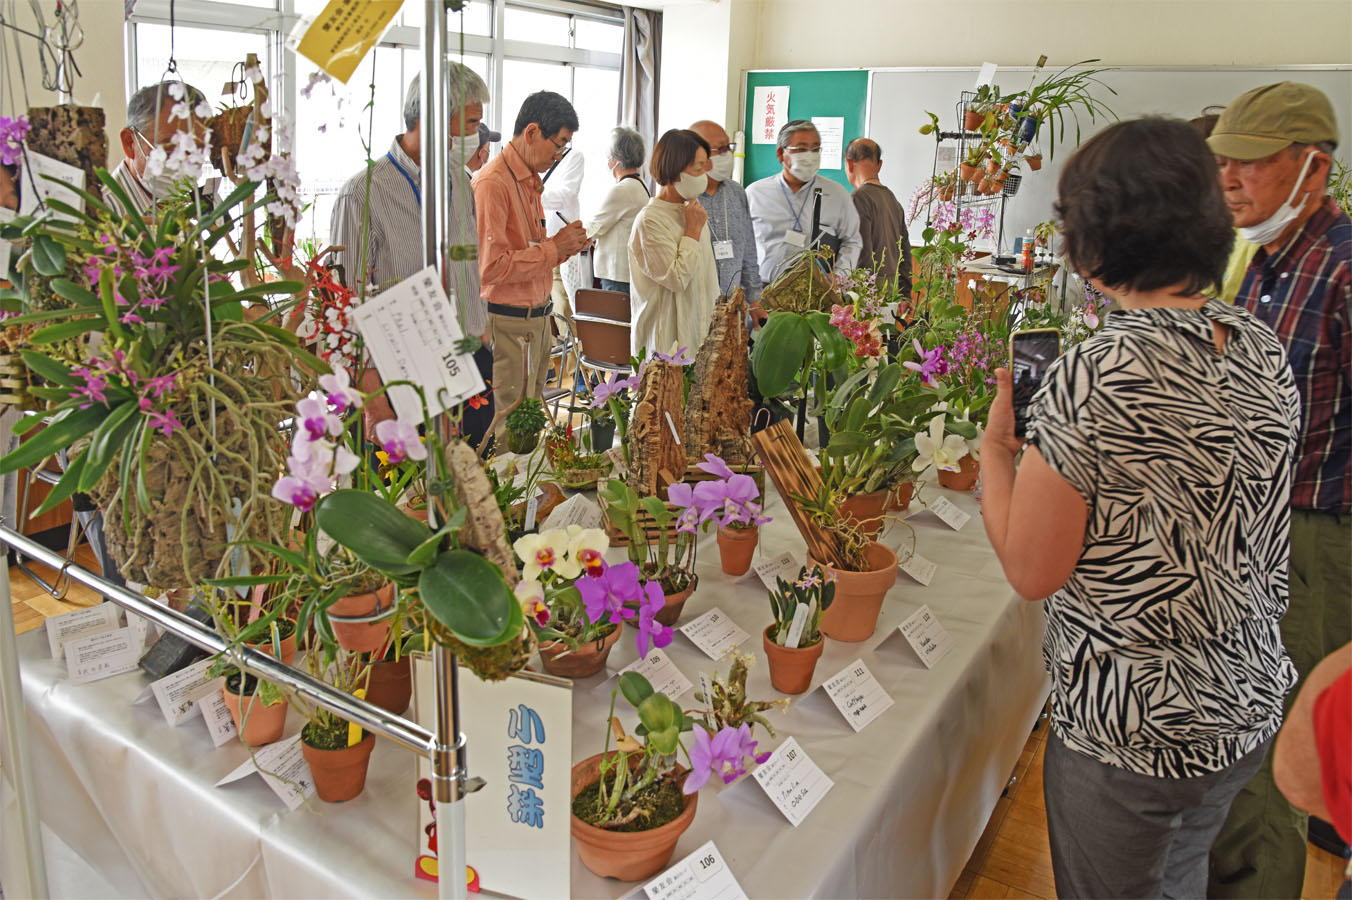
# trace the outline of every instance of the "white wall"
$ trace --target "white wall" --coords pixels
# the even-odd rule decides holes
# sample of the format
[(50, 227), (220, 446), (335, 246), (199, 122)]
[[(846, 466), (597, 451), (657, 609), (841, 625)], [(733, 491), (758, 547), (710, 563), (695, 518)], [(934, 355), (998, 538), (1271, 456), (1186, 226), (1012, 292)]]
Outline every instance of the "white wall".
[[(122, 0), (95, 0), (79, 4), (79, 20), (85, 33), (85, 42), (74, 53), (75, 62), (83, 74), (74, 83), (73, 98), (78, 105), (101, 105), (106, 111), (106, 132), (109, 142), (109, 169), (122, 159), (118, 135), (125, 121), (125, 75), (122, 6)], [(0, 114), (12, 116), (25, 112), (28, 107), (57, 105), (57, 92), (44, 90), (41, 85), (41, 71), (34, 39), (19, 35), (24, 79), (20, 78), (18, 62), (14, 57), (14, 36), (6, 29), (3, 33), (10, 69), (0, 74), (4, 82), (0, 95)], [(29, 3), (17, 3), (14, 8), (17, 26), (27, 31), (35, 31), (34, 15)], [(53, 24), (53, 3), (44, 1), (40, 4), (48, 26)], [(27, 84), (27, 97), (23, 88), (23, 79)], [(9, 102), (13, 88), (14, 104)]]
[(731, 0), (694, 0), (667, 5), (663, 11), (663, 39), (658, 130), (659, 134), (673, 128), (685, 128), (697, 120), (710, 119), (729, 124), (736, 117), (737, 107), (728, 110), (726, 103), (730, 65), (730, 36)]

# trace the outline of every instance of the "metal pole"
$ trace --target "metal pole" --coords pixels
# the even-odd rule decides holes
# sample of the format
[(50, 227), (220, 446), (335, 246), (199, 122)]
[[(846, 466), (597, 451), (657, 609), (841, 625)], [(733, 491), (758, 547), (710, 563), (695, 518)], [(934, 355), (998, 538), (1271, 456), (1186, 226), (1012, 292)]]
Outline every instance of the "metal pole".
[[(433, 781), (439, 821), (438, 897), (462, 900), (467, 897), (464, 806), (460, 802), (467, 786), (465, 740), (459, 728), (457, 669), (454, 653), (448, 648), (438, 647), (435, 652), (436, 694), (435, 744), (432, 748)], [(424, 264), (440, 268), (446, 252), (445, 239), (449, 217), (448, 123), (446, 57), (447, 22), (445, 0), (424, 0), (422, 97), (421, 102), (421, 168)]]
[[(291, 667), (269, 655), (248, 647), (234, 647), (232, 652), (250, 672), (289, 690), (347, 720), (425, 757), (430, 757), (434, 734), (428, 729), (393, 715)], [(142, 616), (211, 653), (221, 653), (230, 645), (216, 632), (187, 616), (103, 579), (78, 566), (69, 563), (59, 554), (6, 527), (0, 527), (0, 543), (15, 547), (24, 554), (57, 570), (64, 569), (69, 578), (94, 590), (125, 609)]]
[[(31, 770), (25, 705), (23, 700), (8, 567), (7, 563), (0, 568), (0, 651), (0, 709), (3, 713), (5, 740), (5, 755), (4, 766), (17, 794), (25, 855), (28, 896), (45, 900), (49, 895), (34, 776)], [(17, 895), (21, 893), (16, 887), (10, 890)]]

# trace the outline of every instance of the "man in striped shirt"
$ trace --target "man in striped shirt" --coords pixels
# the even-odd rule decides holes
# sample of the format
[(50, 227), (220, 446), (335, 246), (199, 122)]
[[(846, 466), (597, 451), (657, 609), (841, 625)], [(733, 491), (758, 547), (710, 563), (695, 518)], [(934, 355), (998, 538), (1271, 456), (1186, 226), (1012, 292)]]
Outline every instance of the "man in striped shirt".
[[(1325, 655), (1352, 639), (1352, 331), (1348, 325), (1352, 300), (1352, 221), (1326, 193), (1337, 132), (1332, 104), (1322, 92), (1306, 84), (1286, 82), (1255, 88), (1227, 106), (1207, 141), (1218, 160), (1223, 189), (1240, 236), (1260, 246), (1247, 269), (1236, 300), (1275, 331), (1285, 346), (1302, 403), (1292, 494), (1289, 609), (1281, 623), (1283, 642), (1302, 680)], [(1211, 851), (1210, 897), (1301, 897), (1305, 863), (1306, 814), (1290, 806), (1275, 788), (1270, 759), (1234, 801), (1227, 820)], [(1287, 695), (1288, 712), (1297, 692)]]
[[(195, 115), (190, 119), (172, 116), (171, 112), (179, 101), (170, 93), (179, 89), (180, 83), (167, 81), (141, 88), (132, 95), (127, 107), (127, 125), (120, 131), (119, 138), (125, 157), (111, 174), (128, 196), (134, 208), (125, 210), (117, 195), (104, 190), (105, 199), (112, 208), (123, 215), (148, 215), (158, 202), (168, 195), (174, 184), (173, 173), (165, 171), (158, 175), (149, 175), (146, 170), (149, 155), (158, 147), (168, 151), (172, 149), (175, 135), (192, 127), (201, 136), (203, 124)], [(191, 110), (195, 110), (205, 99), (205, 95), (195, 87), (182, 82), (183, 102)]]

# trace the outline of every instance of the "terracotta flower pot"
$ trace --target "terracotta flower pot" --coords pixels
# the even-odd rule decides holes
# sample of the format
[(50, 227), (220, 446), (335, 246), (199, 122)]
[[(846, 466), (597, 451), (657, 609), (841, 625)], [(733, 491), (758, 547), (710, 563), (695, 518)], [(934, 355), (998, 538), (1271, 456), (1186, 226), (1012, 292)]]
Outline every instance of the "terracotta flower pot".
[[(281, 656), (280, 661), (289, 666), (294, 664), (297, 649), (296, 620), (288, 618), (284, 620), (291, 624), (291, 633), (282, 639), (280, 643)], [(273, 645), (270, 630), (259, 641), (250, 642), (247, 646), (273, 656)], [(279, 619), (279, 627), (283, 620)]]
[(396, 661), (383, 661), (372, 664), (367, 685), (366, 700), (396, 715), (400, 715), (408, 709), (412, 696), (411, 661), (408, 655)]
[[(884, 545), (875, 542), (870, 545), (866, 555), (870, 566), (869, 571), (853, 572), (830, 568), (837, 577), (834, 600), (821, 619), (821, 632), (834, 640), (853, 642), (863, 641), (873, 634), (885, 595), (895, 583), (898, 575), (896, 554)], [(809, 566), (821, 564), (809, 558)]]
[(974, 165), (963, 163), (959, 169), (959, 174), (962, 181), (967, 182), (972, 182), (978, 179), (978, 167)]
[(974, 131), (978, 130), (983, 122), (985, 117), (984, 113), (976, 110), (969, 109), (964, 112), (963, 124), (965, 131)]
[(851, 521), (870, 538), (875, 538), (883, 526), (883, 516), (889, 493), (884, 490), (869, 493), (851, 496), (841, 503), (839, 509), (843, 517)]
[(749, 570), (752, 558), (758, 543), (759, 529), (755, 526), (748, 528), (734, 528), (718, 527), (717, 540), (720, 550), (720, 559), (723, 572), (735, 576), (743, 575)]
[(340, 621), (342, 617), (357, 618), (370, 617), (382, 612), (392, 611), (394, 599), (394, 584), (390, 582), (374, 592), (368, 592), (341, 598), (330, 606), (328, 612), (337, 643), (345, 649), (355, 652), (374, 652), (382, 649), (389, 635), (391, 624), (389, 616), (376, 620), (360, 622)]
[(988, 159), (985, 166), (986, 172), (990, 175), (994, 176), (1001, 171), (1000, 164), (994, 159)]
[[(588, 869), (599, 876), (615, 878), (624, 881), (638, 881), (656, 874), (667, 865), (681, 836), (693, 821), (696, 812), (698, 793), (685, 796), (685, 807), (677, 818), (666, 824), (650, 830), (631, 832), (618, 832), (600, 828), (582, 821), (575, 815), (571, 816), (571, 833), (576, 842), (580, 858)], [(583, 789), (595, 784), (599, 778), (599, 763), (606, 754), (596, 754), (573, 766), (570, 798), (575, 798)]]
[(566, 643), (556, 640), (540, 645), (539, 651), (544, 668), (549, 674), (570, 678), (583, 678), (594, 674), (602, 668), (611, 650), (619, 638), (623, 630), (623, 622), (619, 622), (600, 642), (592, 641), (581, 644), (577, 649), (564, 653), (569, 649)]
[(336, 750), (325, 750), (312, 747), (302, 739), (302, 753), (310, 768), (317, 794), (321, 800), (328, 802), (341, 802), (353, 799), (361, 793), (364, 788), (371, 753), (375, 743), (375, 736), (367, 731), (358, 745)]
[(888, 496), (887, 509), (892, 510), (903, 510), (907, 509), (914, 494), (915, 483), (909, 481), (898, 484)]
[(251, 747), (260, 747), (281, 739), (284, 730), (288, 705), (285, 700), (272, 706), (265, 706), (256, 693), (245, 697), (231, 691), (228, 687), (223, 689), (224, 701), (231, 714), (240, 740)]
[(809, 688), (818, 661), (823, 652), (825, 640), (819, 640), (815, 645), (804, 648), (789, 648), (773, 642), (770, 638), (771, 625), (766, 628), (763, 634), (763, 645), (768, 660), (771, 682), (774, 689), (787, 694), (801, 694)]
[(692, 575), (692, 581), (686, 589), (667, 596), (665, 606), (654, 617), (656, 621), (669, 627), (675, 625), (679, 618), (686, 600), (690, 597), (698, 585), (698, 576)]
[(979, 475), (979, 462), (969, 455), (963, 457), (960, 461), (960, 472), (938, 471), (938, 481), (941, 487), (961, 491), (968, 491), (973, 488)]
[(1037, 156), (1025, 157), (1025, 161), (1028, 165), (1031, 171), (1037, 171), (1041, 169), (1043, 160), (1042, 156)]

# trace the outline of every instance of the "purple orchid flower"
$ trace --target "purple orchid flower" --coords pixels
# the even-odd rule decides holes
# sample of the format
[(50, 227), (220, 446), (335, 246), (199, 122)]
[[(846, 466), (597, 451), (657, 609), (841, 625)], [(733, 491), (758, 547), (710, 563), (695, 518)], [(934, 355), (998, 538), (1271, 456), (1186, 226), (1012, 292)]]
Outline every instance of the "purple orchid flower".
[(665, 607), (665, 596), (659, 584), (651, 580), (643, 585), (642, 594), (639, 604), (637, 638), (637, 648), (641, 657), (646, 657), (650, 645), (659, 648), (669, 645), (674, 637), (670, 628), (656, 621), (655, 616)]
[(756, 754), (757, 741), (751, 739), (750, 726), (744, 723), (739, 727), (726, 726), (711, 736), (705, 728), (696, 728), (694, 736), (694, 745), (690, 751), (691, 773), (687, 778), (682, 789), (685, 794), (694, 794), (716, 774), (727, 785), (747, 772), (746, 760), (761, 764), (770, 757), (770, 752)]
[(177, 419), (172, 409), (162, 412), (152, 410), (147, 413), (148, 427), (152, 429), (160, 429), (165, 436), (169, 436), (176, 430), (184, 427), (182, 422)]
[(361, 393), (350, 386), (349, 377), (347, 371), (341, 368), (336, 368), (333, 374), (320, 376), (318, 380), (320, 389), (325, 392), (327, 401), (338, 415), (342, 415), (353, 409), (361, 408), (363, 398)]
[(311, 441), (318, 441), (329, 435), (336, 437), (342, 433), (342, 421), (330, 412), (327, 403), (319, 397), (312, 395), (299, 400), (296, 407), (301, 426)]
[(583, 600), (585, 613), (591, 623), (600, 623), (605, 616), (610, 624), (617, 624), (638, 614), (633, 609), (625, 606), (626, 601), (637, 600), (640, 596), (638, 567), (632, 561), (616, 565), (605, 565), (598, 576), (577, 580), (574, 585)]
[(736, 473), (732, 470), (722, 458), (712, 453), (706, 453), (703, 462), (697, 463), (696, 468), (716, 477), (726, 479), (733, 477)]
[(375, 430), (377, 440), (393, 465), (408, 459), (419, 461), (427, 459), (427, 451), (420, 439), (416, 425), (398, 419), (383, 421), (377, 424)]
[(914, 347), (922, 362), (906, 361), (902, 365), (907, 368), (920, 373), (924, 384), (930, 384), (936, 375), (942, 375), (946, 369), (943, 365), (943, 347), (937, 347), (931, 351), (926, 352), (918, 339), (913, 339)]
[(622, 391), (636, 387), (633, 377), (619, 378), (617, 373), (612, 372), (606, 379), (595, 386), (592, 391), (592, 398), (590, 404), (592, 408), (604, 408), (612, 397), (617, 397)]
[(687, 366), (695, 363), (695, 358), (690, 352), (688, 348), (683, 346), (678, 349), (676, 353), (670, 355), (659, 352), (654, 353), (654, 358), (666, 362), (682, 366)]

